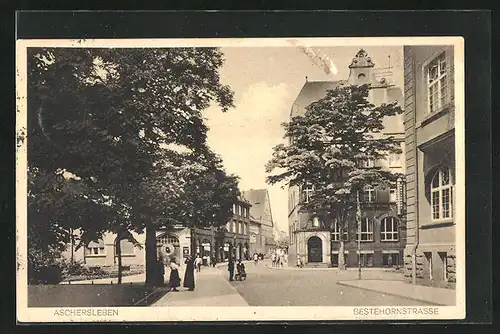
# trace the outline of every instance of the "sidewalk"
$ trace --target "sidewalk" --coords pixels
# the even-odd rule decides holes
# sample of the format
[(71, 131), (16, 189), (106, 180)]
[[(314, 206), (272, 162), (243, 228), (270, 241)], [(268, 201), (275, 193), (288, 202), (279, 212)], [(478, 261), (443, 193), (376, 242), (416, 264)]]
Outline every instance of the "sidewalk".
[[(151, 306), (161, 307), (180, 306), (190, 307), (203, 306), (248, 306), (248, 303), (243, 299), (229, 282), (226, 276), (226, 271), (217, 268), (209, 267), (203, 267), (200, 273), (195, 273), (195, 291), (188, 291), (181, 287), (178, 292), (169, 292)], [(183, 279), (182, 274), (180, 279)]]
[[(116, 278), (108, 278), (94, 279), (88, 280), (74, 281), (70, 282), (64, 281), (58, 284), (72, 284), (70, 285), (77, 284), (117, 284), (118, 280), (118, 278), (114, 277)], [(122, 282), (123, 284), (128, 283), (144, 283), (145, 281), (145, 273), (142, 274), (141, 274), (126, 276), (122, 277)]]
[(392, 295), (427, 303), (432, 305), (445, 306), (453, 306), (456, 302), (456, 291), (451, 289), (437, 288), (411, 284), (403, 281), (383, 280), (350, 280), (348, 281), (338, 281), (337, 284), (381, 293), (388, 295)]

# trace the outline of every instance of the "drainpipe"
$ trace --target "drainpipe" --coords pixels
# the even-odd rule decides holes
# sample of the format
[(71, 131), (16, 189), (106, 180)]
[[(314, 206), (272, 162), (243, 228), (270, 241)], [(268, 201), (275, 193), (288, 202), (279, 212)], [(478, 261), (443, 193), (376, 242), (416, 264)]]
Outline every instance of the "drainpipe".
[[(419, 245), (419, 199), (420, 195), (419, 192), (419, 172), (418, 157), (417, 134), (417, 109), (415, 93), (415, 85), (412, 90), (413, 90), (414, 114), (414, 142), (415, 170), (415, 188), (416, 192), (415, 201), (415, 244), (412, 251), (412, 283), (416, 285), (416, 269), (417, 249)], [(412, 61), (412, 69), (414, 74), (416, 73), (415, 68), (415, 63), (413, 58)], [(416, 83), (414, 81), (414, 86)]]

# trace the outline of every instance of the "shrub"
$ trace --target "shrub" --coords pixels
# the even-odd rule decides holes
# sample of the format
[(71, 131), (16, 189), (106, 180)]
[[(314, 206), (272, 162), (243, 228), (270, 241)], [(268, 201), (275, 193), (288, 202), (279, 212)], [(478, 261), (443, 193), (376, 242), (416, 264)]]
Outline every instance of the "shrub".
[(52, 250), (44, 252), (40, 250), (31, 248), (28, 253), (28, 278), (29, 284), (57, 284), (61, 282), (63, 278), (63, 272), (58, 260), (60, 256), (59, 252)]

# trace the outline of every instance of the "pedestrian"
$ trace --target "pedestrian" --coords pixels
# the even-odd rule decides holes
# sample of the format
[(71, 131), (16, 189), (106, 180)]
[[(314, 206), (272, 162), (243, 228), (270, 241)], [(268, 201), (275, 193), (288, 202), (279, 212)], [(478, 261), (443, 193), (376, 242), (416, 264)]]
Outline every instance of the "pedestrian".
[(232, 258), (230, 258), (228, 264), (229, 280), (229, 281), (233, 281), (234, 271), (235, 267), (234, 262)]
[(259, 257), (257, 253), (255, 253), (254, 256), (254, 265), (256, 266), (258, 263)]
[(194, 291), (195, 286), (194, 273), (194, 260), (190, 257), (192, 256), (188, 256), (185, 261), (186, 266), (183, 286), (189, 290), (187, 291)]
[(276, 253), (273, 253), (271, 257), (272, 262), (272, 266), (275, 267), (276, 265)]
[(176, 292), (180, 290), (176, 290), (180, 285), (181, 280), (178, 272), (179, 266), (176, 262), (176, 258), (174, 257), (173, 257), (170, 263), (170, 269), (169, 286), (172, 290)]
[(242, 281), (242, 280), (246, 280), (246, 276), (245, 265), (243, 264), (241, 258), (238, 262), (237, 267), (236, 265), (237, 273), (235, 279)]
[(158, 285), (160, 286), (164, 286), (165, 284), (165, 265), (161, 256), (158, 258), (158, 262), (156, 267), (158, 268), (158, 273), (157, 271), (158, 277)]
[(213, 266), (215, 269), (216, 261), (216, 260), (214, 256), (212, 256), (211, 261), (212, 268)]
[(199, 272), (201, 271), (202, 260), (199, 254), (198, 254), (196, 258), (194, 263), (196, 267), (198, 273)]
[(299, 255), (297, 255), (297, 267), (302, 268), (302, 261)]

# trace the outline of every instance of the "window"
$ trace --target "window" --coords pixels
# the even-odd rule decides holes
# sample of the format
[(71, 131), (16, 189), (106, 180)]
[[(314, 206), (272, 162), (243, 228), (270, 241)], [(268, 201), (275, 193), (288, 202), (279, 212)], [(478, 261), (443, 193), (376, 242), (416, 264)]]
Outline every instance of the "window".
[(361, 266), (364, 267), (373, 267), (373, 254), (371, 253), (362, 253), (360, 254), (360, 258)]
[[(361, 219), (361, 241), (373, 241), (373, 221), (372, 221), (366, 217)], [(357, 234), (357, 242), (359, 239), (359, 229), (358, 227)]]
[(371, 203), (375, 201), (375, 189), (373, 186), (369, 185), (370, 186), (366, 186), (364, 190), (364, 201), (368, 203)]
[[(340, 228), (338, 223), (334, 223), (333, 226), (332, 237), (332, 241), (337, 241), (338, 243), (340, 236)], [(344, 240), (342, 241), (347, 241), (348, 239), (348, 235), (347, 228), (345, 228), (344, 231)]]
[[(121, 239), (120, 242), (121, 254), (124, 255), (134, 255), (134, 244), (130, 241), (127, 239)], [(118, 243), (118, 239), (115, 244), (115, 255), (119, 255), (117, 253), (117, 249), (116, 244)]]
[(381, 241), (397, 241), (398, 239), (398, 223), (396, 218), (394, 217), (387, 217), (383, 219), (382, 219), (380, 227), (381, 233)]
[(396, 188), (390, 188), (389, 193), (389, 200), (391, 203), (395, 203), (397, 200), (397, 192)]
[(319, 227), (320, 225), (320, 221), (318, 217), (314, 217), (312, 221), (313, 227)]
[(236, 204), (233, 204), (233, 210), (232, 210), (234, 215), (238, 214), (237, 213), (236, 206)]
[(431, 281), (433, 278), (433, 274), (432, 276), (433, 270), (432, 257), (432, 253), (430, 252), (424, 252), (424, 255), (426, 259), (427, 270), (428, 274), (428, 277)]
[(392, 153), (388, 156), (389, 163), (389, 167), (400, 167), (402, 166), (401, 155), (402, 154)]
[(371, 168), (375, 167), (375, 161), (372, 159), (368, 159), (364, 161), (364, 165), (362, 165), (366, 168)]
[(444, 281), (446, 281), (448, 280), (447, 269), (447, 253), (445, 252), (438, 252), (439, 256), (442, 262), (442, 271), (443, 269), (442, 276)]
[(447, 62), (445, 57), (445, 53), (442, 53), (429, 64), (426, 69), (427, 81), (427, 95), (429, 112), (432, 113), (438, 111), (448, 103), (449, 99), (448, 74)]
[(397, 253), (383, 253), (382, 256), (382, 265), (385, 267), (389, 267), (398, 266), (399, 264), (399, 254)]
[(303, 189), (303, 202), (308, 204), (311, 199), (314, 189), (312, 184), (306, 184)]
[(104, 241), (102, 240), (100, 240), (96, 242), (94, 241), (90, 242), (85, 249), (85, 254), (89, 256), (96, 256), (105, 255), (105, 248)]
[(443, 219), (452, 218), (452, 191), (453, 187), (452, 182), (452, 175), (450, 169), (442, 165), (435, 173), (431, 181), (430, 186), (431, 203), (432, 211), (432, 220), (438, 220)]

